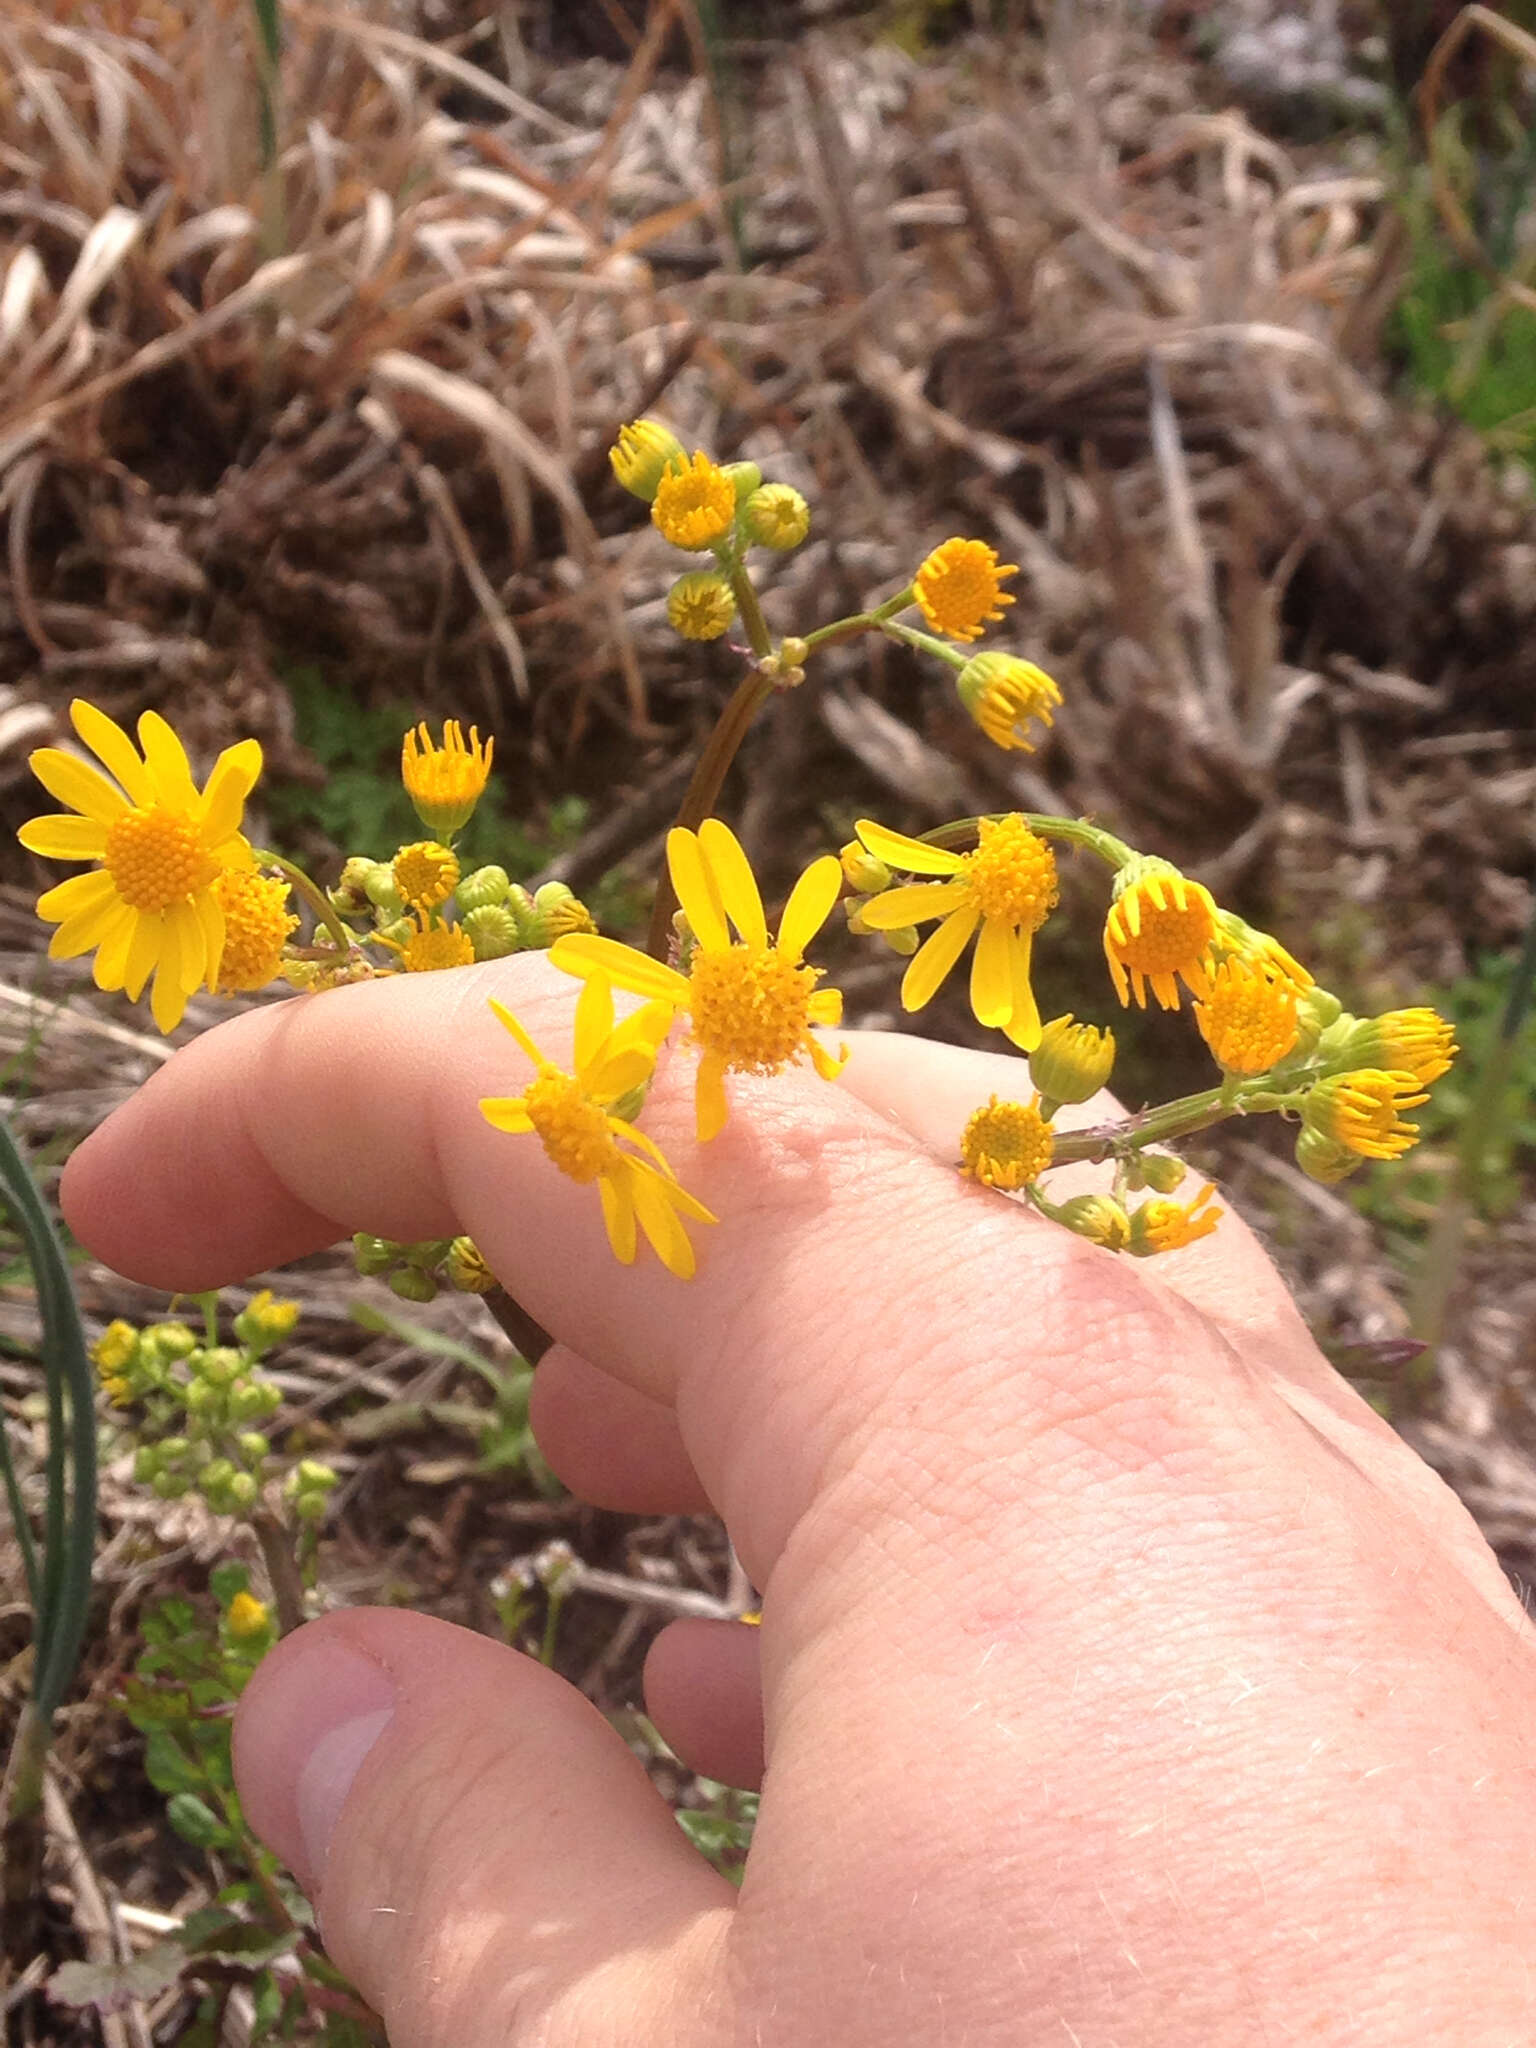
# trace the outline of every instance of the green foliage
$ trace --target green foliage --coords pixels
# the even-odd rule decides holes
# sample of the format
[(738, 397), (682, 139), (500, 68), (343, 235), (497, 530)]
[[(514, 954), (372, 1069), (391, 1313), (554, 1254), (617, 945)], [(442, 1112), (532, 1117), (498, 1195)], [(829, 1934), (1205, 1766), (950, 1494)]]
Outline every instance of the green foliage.
[(691, 1843), (732, 1883), (740, 1885), (758, 1814), (759, 1795), (702, 1778), (697, 1781), (698, 1790), (707, 1802), (703, 1807), (679, 1809), (676, 1819)]

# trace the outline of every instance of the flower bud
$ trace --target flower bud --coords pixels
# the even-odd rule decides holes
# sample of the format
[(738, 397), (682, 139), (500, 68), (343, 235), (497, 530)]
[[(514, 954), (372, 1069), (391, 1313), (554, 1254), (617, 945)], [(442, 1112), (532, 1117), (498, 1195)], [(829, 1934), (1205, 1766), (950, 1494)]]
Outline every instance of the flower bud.
[(140, 1484), (150, 1484), (161, 1469), (162, 1461), (161, 1446), (154, 1444), (144, 1444), (135, 1451), (133, 1466), (133, 1479)]
[(1183, 1161), (1169, 1154), (1143, 1151), (1136, 1156), (1140, 1182), (1157, 1194), (1166, 1195), (1173, 1193), (1182, 1185), (1187, 1173), (1187, 1167)]
[(909, 958), (916, 953), (920, 940), (920, 932), (913, 926), (885, 928), (878, 933), (887, 948), (900, 957)]
[(255, 1503), (259, 1495), (258, 1480), (250, 1472), (236, 1471), (222, 1491), (228, 1504), (225, 1511), (238, 1514), (248, 1511)]
[(187, 1358), (197, 1346), (197, 1340), (192, 1331), (183, 1323), (168, 1321), (151, 1326), (142, 1333), (141, 1352), (148, 1352), (157, 1360), (164, 1363)]
[(1363, 1163), (1362, 1156), (1335, 1142), (1313, 1128), (1304, 1125), (1296, 1140), (1295, 1155), (1297, 1166), (1310, 1178), (1326, 1186), (1336, 1185), (1358, 1169)]
[(445, 1265), (446, 1276), (454, 1288), (467, 1293), (482, 1294), (490, 1292), (498, 1283), (473, 1240), (466, 1235), (454, 1239), (449, 1248)]
[(615, 445), (610, 452), (610, 463), (616, 479), (626, 491), (647, 503), (653, 502), (662, 478), (672, 466), (687, 467), (687, 455), (683, 445), (669, 429), (653, 419), (641, 418), (622, 427)]
[(159, 1445), (160, 1459), (162, 1465), (177, 1465), (186, 1461), (191, 1449), (191, 1440), (185, 1435), (173, 1435), (162, 1438)]
[(1075, 1022), (1070, 1012), (1046, 1022), (1038, 1045), (1029, 1056), (1030, 1079), (1043, 1098), (1055, 1104), (1084, 1102), (1106, 1085), (1114, 1064), (1116, 1048), (1113, 1031)]
[(801, 544), (808, 535), (811, 510), (802, 494), (789, 485), (769, 483), (754, 491), (747, 499), (743, 508), (743, 525), (750, 540), (777, 551), (787, 551)]
[(1054, 1218), (1076, 1234), (1108, 1250), (1117, 1251), (1124, 1249), (1130, 1239), (1130, 1220), (1121, 1204), (1109, 1195), (1088, 1194), (1072, 1198), (1051, 1211)]
[(736, 614), (736, 600), (728, 580), (717, 572), (700, 570), (686, 573), (678, 578), (670, 590), (667, 601), (667, 614), (670, 623), (680, 636), (690, 641), (705, 642), (720, 638), (729, 628)]
[(387, 1276), (387, 1285), (402, 1299), (421, 1304), (429, 1303), (435, 1299), (439, 1291), (436, 1282), (430, 1274), (412, 1266), (401, 1266)]
[(374, 861), (369, 863), (362, 881), (363, 892), (376, 910), (389, 917), (399, 917), (406, 907), (405, 899), (396, 881), (392, 863)]
[(235, 1319), (234, 1332), (241, 1343), (257, 1350), (264, 1350), (290, 1334), (296, 1325), (300, 1314), (300, 1306), (296, 1301), (276, 1299), (268, 1288), (257, 1293)]
[(839, 857), (844, 875), (850, 886), (863, 895), (879, 893), (892, 885), (892, 873), (888, 865), (866, 850), (858, 839), (844, 845), (840, 850)]
[(732, 485), (738, 510), (758, 491), (762, 484), (762, 474), (759, 466), (750, 461), (743, 460), (721, 465), (721, 472)]
[(202, 1470), (200, 1476), (200, 1485), (205, 1494), (212, 1496), (223, 1492), (236, 1475), (236, 1468), (229, 1458), (220, 1457), (209, 1460)]
[(230, 1389), (227, 1399), (227, 1411), (230, 1421), (235, 1424), (262, 1419), (273, 1411), (272, 1395), (276, 1395), (280, 1403), (281, 1392), (269, 1382), (249, 1379)]
[(1292, 1059), (1308, 1057), (1317, 1050), (1324, 1034), (1340, 1021), (1344, 1013), (1340, 1000), (1327, 989), (1314, 985), (1298, 998), (1297, 1011), (1298, 1040)]
[(586, 907), (564, 882), (552, 881), (541, 886), (533, 895), (534, 914), (547, 922), (551, 943), (557, 938), (573, 933), (591, 933), (597, 931), (596, 922)]
[(460, 918), (460, 927), (469, 938), (477, 961), (506, 957), (520, 950), (520, 937), (518, 921), (507, 903), (485, 905), (468, 911)]
[(190, 1482), (184, 1474), (166, 1470), (161, 1470), (155, 1474), (150, 1482), (151, 1489), (158, 1498), (168, 1501), (183, 1497), (190, 1490)]
[(241, 1453), (249, 1467), (256, 1468), (270, 1455), (271, 1446), (269, 1438), (260, 1431), (245, 1431), (238, 1436), (238, 1443)]
[(117, 1318), (110, 1323), (90, 1348), (90, 1355), (103, 1377), (119, 1375), (135, 1361), (138, 1349), (138, 1332), (125, 1319)]
[(370, 901), (367, 888), (368, 878), (378, 864), (368, 856), (352, 855), (345, 861), (339, 881), (329, 892), (332, 902), (343, 915), (354, 915), (360, 913)]
[(474, 870), (459, 881), (455, 893), (461, 911), (465, 913), (505, 902), (510, 886), (510, 879), (505, 869), (499, 865), (487, 864)]
[(1060, 688), (1046, 672), (1029, 662), (1004, 652), (986, 652), (969, 658), (954, 679), (961, 704), (981, 731), (999, 748), (1032, 751), (1034, 744), (1029, 722), (1033, 719), (1048, 728), (1052, 723), (1054, 710), (1062, 701)]
[(249, 1642), (269, 1633), (272, 1627), (271, 1614), (266, 1604), (245, 1590), (235, 1595), (228, 1608), (225, 1619), (230, 1637), (236, 1641)]
[(188, 1361), (189, 1369), (199, 1377), (217, 1387), (230, 1387), (245, 1374), (246, 1363), (238, 1350), (227, 1346), (205, 1348), (191, 1355)]
[(182, 1391), (182, 1399), (189, 1416), (205, 1419), (223, 1411), (225, 1398), (223, 1390), (208, 1381), (199, 1378), (191, 1381)]

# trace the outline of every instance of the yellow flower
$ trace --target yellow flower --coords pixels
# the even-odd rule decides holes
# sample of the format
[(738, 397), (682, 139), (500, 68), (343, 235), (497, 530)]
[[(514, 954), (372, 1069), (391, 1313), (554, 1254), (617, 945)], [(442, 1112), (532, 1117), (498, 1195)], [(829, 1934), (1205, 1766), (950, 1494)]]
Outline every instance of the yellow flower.
[(1229, 1074), (1248, 1077), (1266, 1073), (1295, 1049), (1299, 1035), (1296, 990), (1286, 982), (1277, 979), (1265, 966), (1235, 955), (1223, 960), (1210, 975), (1207, 996), (1194, 1006), (1197, 1025), (1216, 1061)]
[(120, 1317), (110, 1323), (90, 1348), (90, 1356), (103, 1377), (118, 1374), (135, 1359), (139, 1337), (133, 1325)]
[(1017, 573), (1017, 565), (1000, 564), (995, 550), (978, 540), (957, 537), (946, 540), (923, 561), (914, 578), (913, 591), (925, 618), (935, 631), (965, 643), (979, 638), (986, 623), (1002, 620), (1002, 607), (1015, 603), (1014, 597), (1001, 591), (1001, 580)]
[(1037, 1103), (1000, 1102), (994, 1093), (985, 1106), (975, 1111), (967, 1122), (961, 1140), (961, 1174), (1001, 1191), (1015, 1191), (1039, 1178), (1050, 1164), (1054, 1146), (1054, 1130), (1041, 1114)]
[(811, 1034), (811, 1026), (834, 1026), (841, 1020), (841, 993), (815, 987), (823, 971), (804, 964), (802, 955), (838, 900), (842, 873), (837, 858), (827, 854), (813, 862), (798, 879), (782, 912), (776, 940), (770, 942), (760, 892), (740, 843), (721, 820), (706, 819), (697, 834), (677, 827), (668, 835), (667, 854), (672, 883), (696, 943), (682, 972), (612, 940), (583, 933), (560, 938), (550, 952), (553, 965), (575, 975), (605, 974), (617, 985), (687, 1015), (701, 1055), (696, 1086), (697, 1132), (702, 1142), (717, 1134), (728, 1115), (724, 1079), (728, 1072), (776, 1073), (806, 1055), (823, 1079), (835, 1079), (847, 1057), (833, 1057)]
[(972, 964), (969, 994), (974, 1015), (985, 1025), (1002, 1029), (1014, 1044), (1029, 1052), (1041, 1041), (1040, 1017), (1030, 982), (1032, 938), (1058, 900), (1057, 866), (1050, 847), (1016, 814), (980, 822), (978, 847), (965, 855), (938, 848), (864, 820), (855, 825), (865, 849), (891, 866), (944, 879), (891, 888), (859, 908), (864, 924), (881, 931), (936, 918), (942, 920), (911, 959), (902, 982), (901, 999), (906, 1010), (920, 1010), (937, 992), (973, 935), (980, 933)]
[(1342, 1049), (1349, 1065), (1412, 1074), (1420, 1087), (1427, 1087), (1446, 1073), (1457, 1050), (1453, 1028), (1430, 1007), (1418, 1007), (1386, 1013), (1357, 1023), (1350, 1032)]
[(129, 1377), (118, 1375), (107, 1375), (102, 1380), (102, 1388), (110, 1403), (115, 1406), (124, 1407), (132, 1405), (135, 1398), (133, 1384)]
[(727, 580), (715, 571), (694, 571), (684, 575), (674, 583), (667, 600), (668, 621), (683, 638), (696, 641), (708, 641), (721, 637), (728, 629), (736, 613), (736, 602)]
[(229, 1634), (236, 1641), (249, 1641), (266, 1634), (272, 1625), (270, 1611), (266, 1604), (243, 1589), (236, 1594), (230, 1603), (226, 1617)]
[(642, 418), (621, 427), (617, 442), (610, 451), (610, 462), (616, 479), (626, 491), (647, 502), (653, 501), (662, 478), (671, 467), (687, 464), (686, 452), (674, 434), (657, 420)]
[(788, 551), (798, 546), (807, 538), (810, 522), (810, 509), (803, 495), (793, 487), (785, 484), (768, 483), (755, 490), (746, 500), (743, 510), (744, 527), (751, 540), (777, 551)]
[(406, 734), (402, 746), (401, 774), (405, 790), (423, 825), (442, 839), (449, 839), (467, 823), (487, 785), (495, 741), (490, 737), (481, 747), (477, 727), (471, 725), (468, 745), (456, 720), (445, 723), (442, 746), (435, 745), (424, 722)]
[(613, 1109), (649, 1081), (657, 1052), (672, 1023), (673, 1010), (667, 1002), (650, 1002), (615, 1026), (611, 986), (604, 974), (593, 972), (580, 993), (575, 1018), (575, 1073), (568, 1074), (546, 1059), (511, 1012), (493, 998), (491, 1008), (538, 1070), (534, 1079), (519, 1097), (481, 1099), (480, 1111), (494, 1128), (511, 1133), (536, 1132), (551, 1162), (580, 1185), (597, 1181), (609, 1243), (621, 1263), (632, 1264), (637, 1252), (637, 1225), (670, 1272), (685, 1279), (695, 1271), (695, 1254), (682, 1218), (711, 1223), (718, 1219), (680, 1186), (657, 1146)]
[(214, 881), (214, 892), (224, 918), (224, 944), (217, 972), (209, 983), (216, 994), (254, 991), (266, 987), (279, 973), (288, 936), (298, 927), (299, 919), (289, 911), (290, 885), (284, 880), (265, 877), (252, 867), (227, 869)]
[(398, 954), (403, 972), (412, 973), (441, 971), (472, 964), (476, 957), (471, 937), (459, 926), (429, 923), (424, 913), (418, 913), (416, 928), (402, 944), (388, 939), (380, 940)]
[(419, 911), (431, 910), (444, 903), (452, 893), (460, 878), (460, 863), (450, 849), (438, 842), (422, 841), (400, 848), (393, 861), (391, 871), (395, 885), (406, 905)]
[(1304, 1126), (1324, 1139), (1363, 1157), (1386, 1160), (1399, 1158), (1419, 1140), (1418, 1128), (1402, 1116), (1401, 1111), (1421, 1105), (1429, 1098), (1413, 1072), (1363, 1069), (1321, 1079), (1308, 1093), (1301, 1107)]
[(1216, 904), (1203, 885), (1189, 881), (1169, 862), (1148, 855), (1134, 859), (1120, 871), (1104, 932), (1104, 949), (1117, 995), (1123, 1006), (1133, 997), (1138, 1007), (1145, 1008), (1147, 984), (1165, 1010), (1180, 1007), (1176, 976), (1181, 978), (1198, 998), (1208, 994), (1212, 943), (1217, 927)]
[(736, 493), (731, 477), (699, 450), (685, 466), (668, 468), (659, 482), (652, 508), (652, 521), (667, 541), (685, 551), (699, 552), (713, 545), (729, 532), (736, 517)]
[(38, 898), (38, 916), (58, 924), (49, 945), (50, 958), (71, 958), (95, 949), (94, 980), (103, 991), (121, 989), (136, 1001), (153, 973), (152, 1011), (157, 1028), (168, 1034), (182, 1020), (189, 994), (217, 975), (224, 943), (224, 918), (213, 884), (226, 869), (251, 865), (251, 848), (240, 832), (244, 804), (261, 771), (261, 749), (253, 738), (223, 751), (199, 793), (183, 745), (167, 721), (149, 710), (138, 721), (139, 750), (116, 723), (87, 701), (70, 705), (74, 729), (114, 780), (62, 749), (42, 748), (29, 757), (33, 771), (49, 792), (79, 815), (51, 814), (30, 820), (17, 835), (29, 850), (49, 858), (97, 862), (92, 872), (73, 876)]
[(1116, 1047), (1113, 1031), (1086, 1024), (1077, 1024), (1069, 1012), (1045, 1023), (1038, 1043), (1030, 1055), (1030, 1077), (1042, 1096), (1057, 1104), (1085, 1102), (1107, 1084), (1114, 1063)]
[(1034, 742), (1029, 731), (1029, 719), (1036, 718), (1048, 728), (1053, 722), (1053, 709), (1063, 701), (1057, 683), (1036, 665), (1002, 652), (987, 652), (971, 657), (956, 675), (956, 687), (961, 703), (979, 728), (1000, 749), (1033, 751)]
[(1131, 1215), (1129, 1234), (1125, 1249), (1135, 1256), (1145, 1257), (1179, 1249), (1215, 1231), (1222, 1211), (1208, 1206), (1214, 1195), (1214, 1187), (1208, 1182), (1192, 1202), (1181, 1204), (1165, 1198), (1152, 1198)]
[(478, 1248), (470, 1237), (462, 1235), (453, 1240), (446, 1255), (444, 1271), (452, 1286), (460, 1291), (476, 1294), (490, 1293), (499, 1283)]
[(1217, 909), (1213, 955), (1216, 959), (1235, 958), (1267, 972), (1276, 980), (1289, 986), (1299, 998), (1314, 988), (1314, 977), (1273, 936), (1248, 924), (1234, 912)]

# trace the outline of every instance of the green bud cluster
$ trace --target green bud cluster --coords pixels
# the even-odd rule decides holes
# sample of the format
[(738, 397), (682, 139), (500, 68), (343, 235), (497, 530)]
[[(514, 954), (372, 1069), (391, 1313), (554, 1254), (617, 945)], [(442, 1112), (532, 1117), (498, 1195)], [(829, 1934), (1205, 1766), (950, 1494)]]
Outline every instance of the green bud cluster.
[(381, 1278), (400, 1299), (423, 1305), (435, 1299), (442, 1285), (453, 1285), (450, 1271), (457, 1240), (445, 1239), (401, 1242), (358, 1231), (353, 1238), (354, 1262), (360, 1276)]
[(324, 1518), (330, 1493), (338, 1483), (338, 1474), (322, 1462), (307, 1458), (299, 1461), (290, 1471), (284, 1483), (283, 1496), (295, 1518), (302, 1522), (317, 1523)]

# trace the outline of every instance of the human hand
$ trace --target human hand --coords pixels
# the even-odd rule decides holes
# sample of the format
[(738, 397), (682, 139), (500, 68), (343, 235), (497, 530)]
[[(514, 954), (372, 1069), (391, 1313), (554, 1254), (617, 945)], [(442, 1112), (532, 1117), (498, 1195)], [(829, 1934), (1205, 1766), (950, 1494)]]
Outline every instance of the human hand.
[(648, 1512), (713, 1505), (764, 1598), (763, 1628), (677, 1622), (657, 1639), (645, 1672), (650, 1713), (688, 1762), (739, 1783), (767, 1764), (759, 1825), (740, 1897), (691, 1850), (623, 1743), (570, 1687), (516, 1652), (422, 1616), (340, 1611), (288, 1638), (257, 1672), (236, 1723), (237, 1776), (249, 1816), (317, 1900), (328, 1949), (385, 2017), (395, 2048), (597, 2044), (1171, 2048), (1268, 2042), (1511, 2044), (1536, 2037), (1523, 1903), (1536, 1885), (1525, 1617), (1463, 1509), (1319, 1357), (1266, 1257), (1239, 1223), (1147, 1265), (1113, 1257), (957, 1176), (949, 1162), (968, 1110), (1019, 1083), (1017, 1059), (870, 1035), (833, 1088), (805, 1073), (734, 1083), (731, 1123), (695, 1152), (688, 1059), (662, 1065), (644, 1117), (686, 1184), (718, 1213), (693, 1282), (611, 1259), (595, 1197), (483, 1122), (477, 1099), (518, 1087), (527, 1069), (484, 1001), (494, 991), (557, 1058), (568, 1044), (574, 987), (536, 957), (340, 990), (248, 1014), (196, 1041), (74, 1155), (62, 1191), (71, 1226), (109, 1264), (160, 1287), (203, 1288), (278, 1264), (358, 1228), (401, 1240), (469, 1232), (510, 1289), (560, 1340), (536, 1375), (534, 1422), (550, 1464), (586, 1498)]

